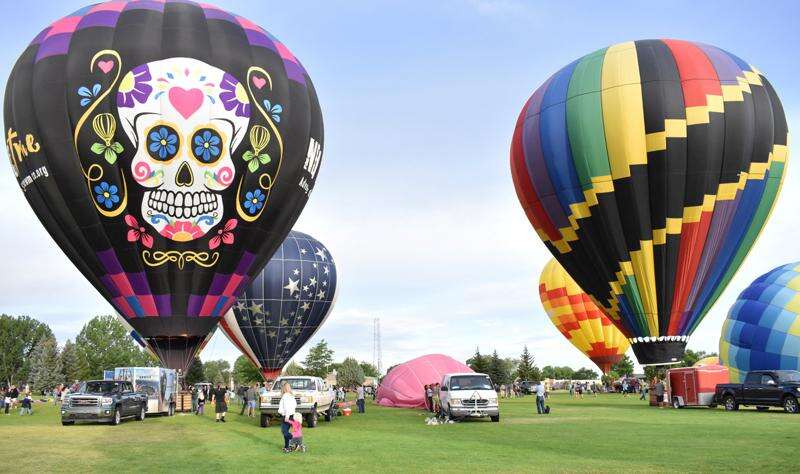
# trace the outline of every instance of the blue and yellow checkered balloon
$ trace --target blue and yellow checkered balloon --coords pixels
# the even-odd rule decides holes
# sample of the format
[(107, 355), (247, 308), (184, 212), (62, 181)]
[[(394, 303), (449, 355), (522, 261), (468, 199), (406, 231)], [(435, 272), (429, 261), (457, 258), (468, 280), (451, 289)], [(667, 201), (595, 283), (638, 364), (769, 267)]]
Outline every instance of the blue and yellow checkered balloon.
[(720, 359), (723, 365), (728, 366), (731, 382), (741, 382), (749, 370), (800, 370), (800, 262), (794, 262), (774, 269), (758, 278), (740, 294), (737, 300), (731, 308), (723, 327), (720, 342)]

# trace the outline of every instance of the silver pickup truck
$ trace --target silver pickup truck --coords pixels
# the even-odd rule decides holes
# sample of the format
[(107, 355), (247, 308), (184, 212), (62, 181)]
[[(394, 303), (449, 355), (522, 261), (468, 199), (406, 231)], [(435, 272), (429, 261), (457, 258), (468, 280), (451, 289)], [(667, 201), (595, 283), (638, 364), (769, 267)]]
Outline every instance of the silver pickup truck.
[(135, 392), (130, 381), (97, 380), (83, 382), (78, 391), (67, 396), (61, 408), (61, 419), (63, 425), (71, 425), (78, 421), (85, 420), (99, 422), (109, 422), (114, 425), (119, 424), (123, 418), (133, 417), (138, 420), (143, 421), (147, 410), (147, 395), (141, 392)]

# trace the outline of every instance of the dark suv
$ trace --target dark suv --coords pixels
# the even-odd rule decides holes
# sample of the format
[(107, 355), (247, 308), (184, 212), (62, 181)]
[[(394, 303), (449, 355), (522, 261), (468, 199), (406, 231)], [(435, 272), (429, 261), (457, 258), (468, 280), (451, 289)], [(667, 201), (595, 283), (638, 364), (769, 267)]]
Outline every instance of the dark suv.
[(80, 420), (100, 421), (106, 421), (117, 426), (123, 418), (133, 417), (143, 422), (147, 408), (147, 396), (143, 393), (134, 391), (131, 383), (126, 381), (97, 380), (83, 382), (78, 391), (68, 395), (61, 408), (61, 419), (63, 425), (71, 425)]

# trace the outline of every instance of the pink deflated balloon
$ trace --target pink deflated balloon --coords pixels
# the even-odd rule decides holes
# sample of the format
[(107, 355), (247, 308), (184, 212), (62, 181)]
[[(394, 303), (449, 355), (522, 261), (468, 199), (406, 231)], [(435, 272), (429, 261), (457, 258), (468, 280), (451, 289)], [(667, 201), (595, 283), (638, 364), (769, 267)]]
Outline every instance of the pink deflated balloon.
[(429, 384), (441, 383), (444, 374), (451, 373), (472, 373), (473, 371), (470, 367), (448, 356), (440, 354), (429, 354), (406, 362), (392, 368), (384, 378), (377, 392), (378, 403), (383, 406), (406, 408), (426, 408), (424, 385)]

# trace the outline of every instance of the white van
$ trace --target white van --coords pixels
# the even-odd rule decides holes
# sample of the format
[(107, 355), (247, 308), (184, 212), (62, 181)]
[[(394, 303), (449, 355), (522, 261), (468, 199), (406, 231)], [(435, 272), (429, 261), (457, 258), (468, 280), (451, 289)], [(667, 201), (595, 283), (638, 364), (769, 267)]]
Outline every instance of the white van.
[(442, 411), (452, 419), (475, 417), (490, 417), (493, 422), (499, 422), (500, 417), (498, 399), (489, 375), (478, 373), (452, 373), (454, 374), (444, 374), (440, 389), (440, 400)]

